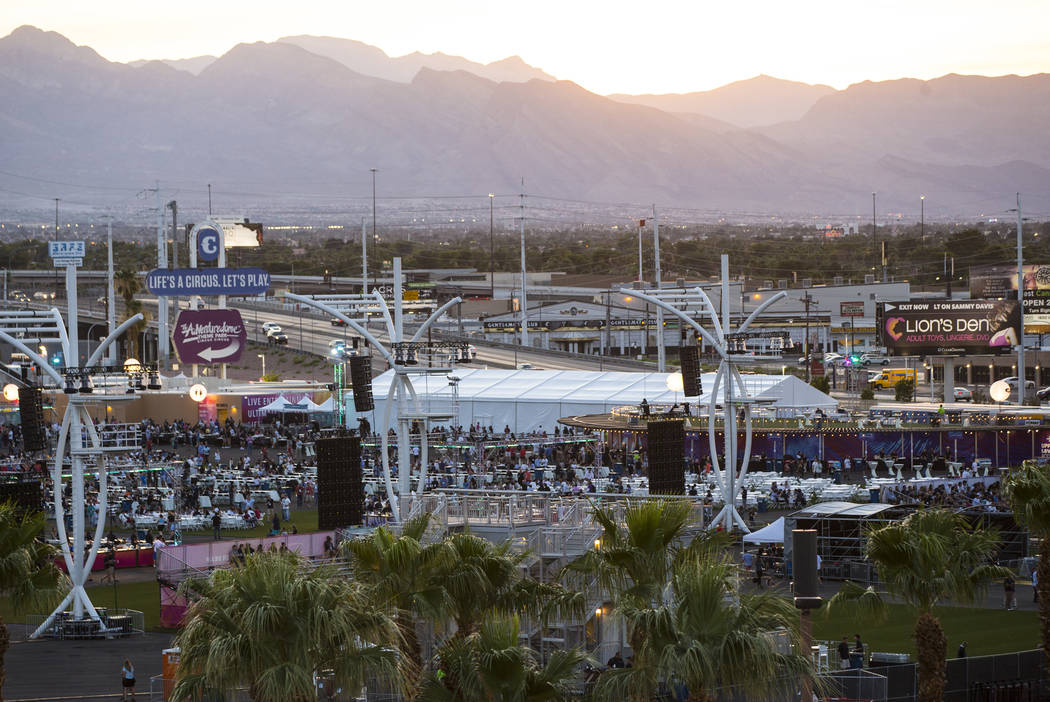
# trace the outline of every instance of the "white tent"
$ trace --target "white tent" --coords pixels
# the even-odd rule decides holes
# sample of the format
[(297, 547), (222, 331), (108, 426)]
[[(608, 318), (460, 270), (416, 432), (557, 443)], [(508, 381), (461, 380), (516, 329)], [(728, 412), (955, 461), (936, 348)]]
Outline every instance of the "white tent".
[[(683, 402), (686, 398), (667, 389), (667, 373), (516, 370), (479, 370), (457, 368), (449, 375), (458, 379), (458, 423), (464, 426), (479, 423), (499, 430), (506, 426), (519, 433), (541, 428), (551, 432), (560, 417), (606, 413), (617, 407), (638, 404), (645, 398), (650, 405)], [(835, 409), (837, 401), (794, 376), (743, 374), (743, 380), (749, 395), (763, 399), (777, 409)], [(453, 398), (453, 385), (443, 376), (414, 376), (413, 383), (421, 405), (441, 402), (447, 405)], [(373, 380), (373, 387), (377, 418), (383, 415), (387, 396), (394, 373), (389, 370)], [(714, 373), (702, 375), (703, 388), (708, 392), (700, 398), (702, 404), (707, 404), (714, 381)], [(689, 397), (695, 412), (696, 400)], [(716, 400), (721, 400), (721, 388)]]
[(785, 517), (780, 517), (775, 521), (758, 530), (744, 536), (743, 539), (744, 543), (767, 544), (783, 544), (785, 539)]
[(293, 400), (283, 395), (281, 395), (270, 403), (259, 409), (259, 412), (266, 413), (291, 413), (295, 412), (304, 413), (316, 413), (326, 411), (321, 409), (320, 406), (312, 402), (308, 397), (304, 396), (298, 400)]
[(330, 413), (335, 411), (335, 407), (334, 398), (330, 397), (323, 402), (318, 405), (315, 411), (321, 413)]

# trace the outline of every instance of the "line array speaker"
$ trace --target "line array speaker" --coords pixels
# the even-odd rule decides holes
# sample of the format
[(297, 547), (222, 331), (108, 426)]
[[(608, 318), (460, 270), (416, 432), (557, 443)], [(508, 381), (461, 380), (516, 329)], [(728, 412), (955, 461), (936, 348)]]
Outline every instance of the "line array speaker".
[(38, 387), (26, 386), (19, 389), (19, 409), (24, 447), (27, 452), (43, 451), (47, 448), (46, 436), (42, 411), (43, 404), (42, 393)]
[(370, 356), (350, 356), (349, 361), (351, 383), (355, 408), (359, 412), (373, 411), (374, 405), (372, 394), (372, 381), (371, 360)]
[(689, 345), (681, 346), (679, 352), (679, 357), (683, 382), (683, 392), (686, 397), (696, 397), (702, 394), (702, 386), (699, 375), (700, 368), (699, 364), (697, 347), (695, 343)]
[(360, 441), (357, 436), (340, 436), (331, 438), (324, 438), (316, 440), (318, 496), (318, 524), (320, 529), (333, 529), (362, 524), (364, 496)]
[(650, 418), (647, 426), (648, 470), (650, 494), (681, 495), (685, 494), (685, 471), (684, 448), (685, 431), (683, 419)]

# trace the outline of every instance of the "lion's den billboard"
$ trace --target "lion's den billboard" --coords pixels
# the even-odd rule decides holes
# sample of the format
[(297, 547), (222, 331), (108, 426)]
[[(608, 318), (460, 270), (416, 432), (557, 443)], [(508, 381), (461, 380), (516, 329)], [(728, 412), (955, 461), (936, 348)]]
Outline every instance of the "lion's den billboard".
[(916, 302), (887, 302), (879, 304), (878, 328), (885, 346), (891, 355), (945, 355), (991, 353), (1006, 350), (1020, 342), (1020, 309), (1017, 300), (952, 300)]

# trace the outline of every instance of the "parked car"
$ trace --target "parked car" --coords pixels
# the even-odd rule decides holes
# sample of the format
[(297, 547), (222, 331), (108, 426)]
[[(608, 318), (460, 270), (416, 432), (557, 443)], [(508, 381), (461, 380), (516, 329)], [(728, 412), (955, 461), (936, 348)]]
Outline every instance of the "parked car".
[(1050, 386), (1037, 390), (1037, 398), (1041, 401), (1045, 401), (1050, 399)]
[(954, 389), (954, 400), (958, 402), (965, 402), (963, 401), (972, 402), (973, 400), (973, 396), (972, 391), (968, 388), (957, 386)]
[(266, 335), (270, 344), (278, 344), (288, 345), (288, 337), (283, 331), (272, 331)]
[(889, 358), (870, 353), (862, 353), (861, 358), (864, 365), (872, 364), (873, 365), (880, 365), (884, 366), (888, 365), (890, 361)]
[(339, 339), (329, 341), (330, 354), (335, 357), (339, 358), (346, 355), (346, 341)]
[(515, 367), (519, 370), (531, 370), (535, 369), (534, 365), (530, 363), (520, 363)]
[[(1002, 379), (1008, 384), (1012, 390), (1016, 390), (1018, 383), (1018, 379), (1015, 375)], [(1036, 385), (1034, 381), (1030, 380), (1025, 380), (1025, 391), (1027, 392), (1036, 390)]]

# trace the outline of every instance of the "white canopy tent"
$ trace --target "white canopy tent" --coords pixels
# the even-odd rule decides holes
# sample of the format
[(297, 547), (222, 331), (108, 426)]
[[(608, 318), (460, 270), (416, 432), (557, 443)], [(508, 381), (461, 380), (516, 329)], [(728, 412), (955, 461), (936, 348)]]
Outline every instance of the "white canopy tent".
[(762, 528), (744, 536), (743, 543), (766, 544), (783, 544), (785, 539), (785, 518), (781, 517)]
[(298, 400), (293, 400), (286, 396), (282, 395), (258, 410), (263, 413), (291, 413), (295, 412), (304, 413), (317, 413), (332, 410), (324, 410), (305, 396)]
[[(500, 430), (506, 425), (516, 432), (534, 431), (540, 428), (551, 431), (560, 417), (606, 413), (617, 407), (638, 404), (645, 398), (650, 405), (682, 403), (686, 398), (667, 389), (668, 373), (464, 369), (458, 367), (449, 376), (454, 378), (458, 397), (458, 424), (465, 426), (479, 422)], [(743, 379), (749, 395), (759, 398), (779, 410), (832, 410), (837, 407), (837, 401), (794, 376), (743, 374)], [(424, 376), (412, 380), (421, 403), (453, 400), (453, 384), (444, 376)], [(377, 417), (385, 411), (386, 398), (394, 373), (389, 370), (373, 380), (373, 390)], [(714, 373), (702, 375), (703, 388), (709, 391), (714, 383)], [(709, 397), (709, 393), (700, 396), (701, 403), (707, 404)], [(696, 398), (689, 398), (696, 413)]]

